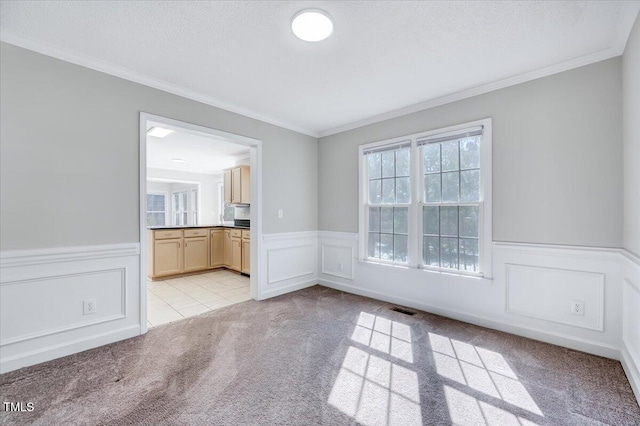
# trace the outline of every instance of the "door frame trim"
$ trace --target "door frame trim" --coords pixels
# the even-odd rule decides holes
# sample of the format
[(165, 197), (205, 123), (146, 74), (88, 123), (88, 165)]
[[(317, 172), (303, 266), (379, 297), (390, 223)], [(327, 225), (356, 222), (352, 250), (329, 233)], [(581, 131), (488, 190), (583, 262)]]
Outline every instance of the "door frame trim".
[(251, 227), (250, 231), (251, 237), (250, 294), (251, 298), (258, 300), (262, 299), (261, 295), (265, 289), (259, 289), (261, 281), (258, 274), (264, 269), (259, 267), (263, 260), (260, 258), (262, 238), (262, 141), (249, 137), (153, 114), (141, 111), (139, 119), (139, 194), (140, 198), (139, 211), (140, 243), (140, 334), (147, 333), (147, 243), (146, 210), (147, 153), (147, 122), (151, 121), (165, 125), (170, 128), (174, 127), (200, 134), (205, 134), (226, 139), (231, 142), (249, 147), (250, 154), (251, 204)]

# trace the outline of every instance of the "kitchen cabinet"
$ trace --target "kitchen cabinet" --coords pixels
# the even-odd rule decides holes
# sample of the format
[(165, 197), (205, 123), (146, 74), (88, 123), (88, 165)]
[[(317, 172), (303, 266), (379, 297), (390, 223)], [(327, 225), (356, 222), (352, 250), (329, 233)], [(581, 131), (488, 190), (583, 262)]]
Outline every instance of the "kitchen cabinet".
[(224, 230), (220, 229), (211, 229), (210, 234), (210, 262), (209, 266), (213, 268), (218, 267), (224, 266), (224, 245), (225, 239)]
[(184, 238), (184, 249), (183, 272), (189, 272), (207, 269), (209, 265), (208, 246), (209, 245), (208, 236), (197, 236), (188, 238)]
[(250, 166), (239, 166), (229, 169), (223, 171), (224, 189), (224, 204), (250, 204)]
[(147, 263), (148, 275), (151, 279), (223, 267), (247, 274), (250, 273), (250, 231), (233, 228), (219, 228), (194, 228), (149, 230)]
[(242, 253), (241, 272), (246, 274), (250, 274), (250, 232), (243, 230), (242, 233)]
[(152, 254), (150, 254), (153, 260), (151, 267), (152, 267), (152, 276), (163, 276), (176, 274), (182, 272), (182, 239), (161, 239), (154, 241)]
[(238, 271), (242, 271), (242, 231), (238, 229), (230, 229), (231, 244), (231, 248), (229, 268)]
[(231, 230), (226, 228), (223, 232), (224, 235), (223, 240), (224, 238), (223, 247), (223, 263), (225, 266), (229, 266), (231, 262), (231, 254), (232, 250), (231, 237)]

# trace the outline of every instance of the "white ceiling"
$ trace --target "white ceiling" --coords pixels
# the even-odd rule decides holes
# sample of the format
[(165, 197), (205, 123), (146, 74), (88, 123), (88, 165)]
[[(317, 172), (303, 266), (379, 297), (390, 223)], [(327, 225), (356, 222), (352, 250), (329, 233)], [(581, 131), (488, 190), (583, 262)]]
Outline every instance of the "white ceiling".
[[(0, 22), (2, 40), (299, 131), (313, 135), (324, 135), (556, 72), (621, 54), (640, 6), (640, 1), (486, 1), (464, 2), (442, 1), (219, 1), (137, 1), (1, 1)], [(306, 43), (292, 36), (289, 24), (293, 14), (305, 7), (324, 8), (334, 19), (334, 34), (322, 43)]]
[[(147, 130), (155, 126), (175, 130), (175, 132), (163, 138), (147, 136), (147, 167), (153, 168), (212, 174), (220, 173), (222, 169), (234, 166), (238, 160), (249, 157), (249, 151), (247, 147), (208, 135), (159, 123), (148, 122)], [(173, 157), (188, 160), (184, 163), (176, 163), (172, 161)]]

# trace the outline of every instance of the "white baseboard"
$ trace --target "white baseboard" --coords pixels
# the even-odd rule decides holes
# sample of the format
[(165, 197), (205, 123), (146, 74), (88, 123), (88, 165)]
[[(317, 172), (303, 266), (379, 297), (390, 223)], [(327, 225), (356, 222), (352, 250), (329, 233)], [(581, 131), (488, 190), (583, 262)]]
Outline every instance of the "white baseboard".
[(613, 359), (619, 359), (620, 353), (619, 348), (601, 343), (536, 329), (520, 327), (492, 319), (443, 308), (370, 290), (321, 278), (318, 284), (334, 289), (412, 308), (473, 324), (557, 345)]
[(621, 351), (621, 362), (626, 375), (630, 383), (632, 389), (640, 406), (640, 369), (638, 365), (634, 360), (625, 344), (623, 343)]
[(263, 294), (263, 298), (262, 300), (282, 295), (288, 293), (304, 289), (318, 284), (318, 280), (314, 276), (314, 278), (300, 282), (293, 283), (286, 286), (280, 287), (270, 290), (265, 291)]
[(4, 358), (0, 361), (0, 374), (19, 369), (28, 366), (52, 360), (119, 341), (140, 335), (140, 324), (109, 331), (98, 335), (90, 336), (72, 341), (66, 341), (10, 357)]

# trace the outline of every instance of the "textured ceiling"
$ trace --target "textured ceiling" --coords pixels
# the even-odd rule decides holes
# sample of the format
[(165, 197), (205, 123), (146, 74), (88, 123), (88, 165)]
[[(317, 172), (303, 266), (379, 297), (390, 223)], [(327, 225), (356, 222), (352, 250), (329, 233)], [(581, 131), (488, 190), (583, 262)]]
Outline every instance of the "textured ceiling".
[[(313, 135), (324, 134), (361, 124), (376, 116), (412, 106), (415, 110), (440, 100), (502, 81), (503, 85), (621, 54), (640, 2), (596, 1), (499, 2), (379, 1), (277, 1), (247, 2), (139, 1), (1, 1), (0, 22), (2, 40), (91, 67)], [(334, 33), (327, 41), (310, 44), (293, 37), (289, 25), (292, 16), (304, 7), (324, 8), (334, 19)]]

